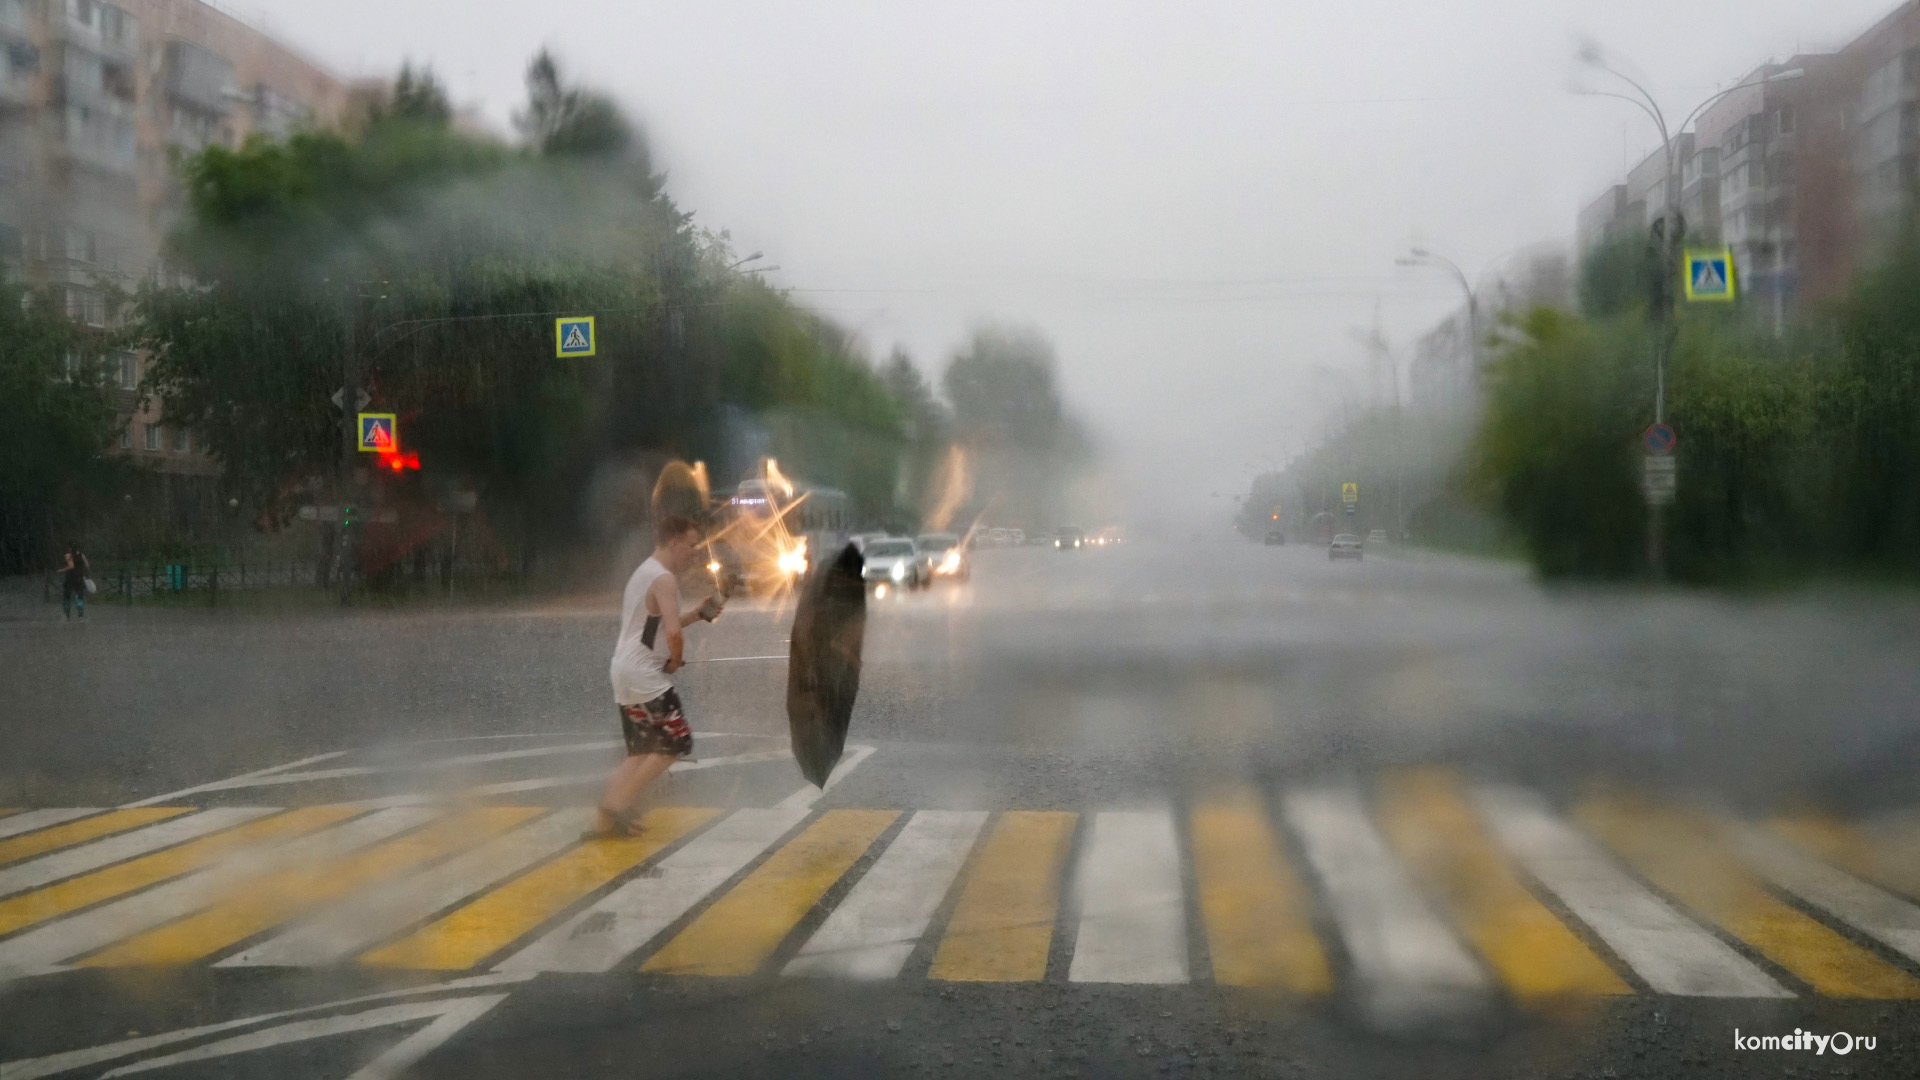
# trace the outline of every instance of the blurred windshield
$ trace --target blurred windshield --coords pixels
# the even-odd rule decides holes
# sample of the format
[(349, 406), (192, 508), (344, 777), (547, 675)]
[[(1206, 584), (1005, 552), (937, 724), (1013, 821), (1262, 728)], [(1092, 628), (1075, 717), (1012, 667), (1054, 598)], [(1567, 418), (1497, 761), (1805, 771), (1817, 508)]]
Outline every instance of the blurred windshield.
[(1920, 0), (925, 4), (0, 0), (0, 1077), (998, 1077), (1609, 1080), (1920, 1077)]

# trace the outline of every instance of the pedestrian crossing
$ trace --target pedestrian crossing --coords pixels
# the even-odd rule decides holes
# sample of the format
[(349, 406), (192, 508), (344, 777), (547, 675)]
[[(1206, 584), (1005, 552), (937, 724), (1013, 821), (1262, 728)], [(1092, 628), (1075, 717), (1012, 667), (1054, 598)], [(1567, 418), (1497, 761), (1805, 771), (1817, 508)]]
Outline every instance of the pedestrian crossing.
[(1271, 791), (1235, 785), (1174, 805), (1068, 811), (660, 807), (638, 837), (581, 841), (589, 811), (517, 805), (22, 809), (0, 813), (0, 979), (72, 969), (205, 965), (223, 968), (359, 967), (452, 973), (637, 972), (656, 976), (1233, 986), (1311, 998), (1340, 992), (1387, 1012), (1639, 993), (1740, 998), (1920, 999), (1920, 912), (1908, 844), (1919, 818), (1745, 820), (1627, 793), (1582, 798), (1563, 808), (1527, 788), (1471, 782), (1446, 770), (1413, 768), (1359, 781), (1305, 783)]

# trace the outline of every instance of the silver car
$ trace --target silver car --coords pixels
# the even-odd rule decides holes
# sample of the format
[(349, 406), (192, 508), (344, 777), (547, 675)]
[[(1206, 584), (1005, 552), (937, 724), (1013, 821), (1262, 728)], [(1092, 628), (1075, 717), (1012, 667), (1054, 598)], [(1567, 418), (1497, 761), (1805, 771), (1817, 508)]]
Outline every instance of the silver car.
[(1330, 561), (1345, 558), (1360, 560), (1363, 556), (1363, 546), (1360, 538), (1353, 534), (1339, 534), (1333, 537), (1328, 549), (1328, 557)]
[(923, 557), (912, 540), (898, 536), (868, 540), (863, 551), (865, 565), (863, 576), (868, 587), (880, 593), (884, 590), (910, 590), (922, 588), (929, 583), (929, 575), (923, 571)]

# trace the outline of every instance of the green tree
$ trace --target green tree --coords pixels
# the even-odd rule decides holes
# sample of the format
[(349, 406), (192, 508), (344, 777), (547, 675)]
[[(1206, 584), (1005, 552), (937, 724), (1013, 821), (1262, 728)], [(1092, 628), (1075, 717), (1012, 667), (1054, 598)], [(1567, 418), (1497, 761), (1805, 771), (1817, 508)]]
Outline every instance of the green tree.
[(955, 437), (971, 454), (975, 463), (976, 501), (992, 505), (994, 518), (1041, 529), (1060, 523), (1067, 480), (1084, 468), (1091, 455), (1090, 439), (1065, 410), (1056, 382), (1056, 361), (1052, 345), (1036, 329), (988, 324), (975, 329), (965, 347), (948, 363), (941, 384), (951, 407)]
[(31, 294), (22, 286), (0, 276), (0, 572), (19, 573), (51, 569), (62, 541), (80, 535), (89, 509), (112, 484), (116, 470), (104, 453), (117, 428), (107, 361), (114, 353), (115, 340), (67, 319), (52, 293)]

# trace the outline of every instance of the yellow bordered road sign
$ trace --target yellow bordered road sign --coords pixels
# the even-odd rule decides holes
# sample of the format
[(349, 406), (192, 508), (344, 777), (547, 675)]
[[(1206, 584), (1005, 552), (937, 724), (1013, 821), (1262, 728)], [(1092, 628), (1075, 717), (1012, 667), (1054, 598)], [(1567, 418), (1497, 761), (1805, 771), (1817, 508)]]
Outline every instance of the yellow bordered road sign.
[(591, 316), (557, 318), (555, 324), (556, 357), (594, 356), (596, 352), (595, 319)]

